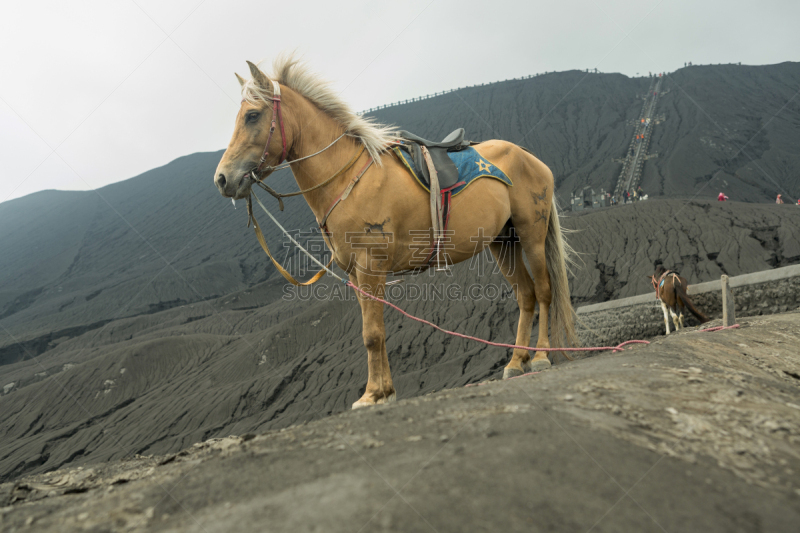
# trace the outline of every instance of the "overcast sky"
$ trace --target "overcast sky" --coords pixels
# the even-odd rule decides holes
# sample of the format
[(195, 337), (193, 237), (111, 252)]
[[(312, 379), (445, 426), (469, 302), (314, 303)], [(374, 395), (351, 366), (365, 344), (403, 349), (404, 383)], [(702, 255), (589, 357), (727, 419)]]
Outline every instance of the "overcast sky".
[(283, 50), (298, 49), (317, 71), (330, 79), (356, 110), (456, 87), (557, 70), (596, 68), (631, 76), (681, 68), (684, 62), (766, 64), (800, 60), (800, 1), (726, 1), (678, 0), (515, 2), (405, 0), (398, 2), (369, 1), (177, 0), (17, 1), (0, 3), (0, 202), (45, 189), (91, 189), (131, 177), (188, 153), (223, 149), (229, 140), (240, 99), (234, 71), (248, 76), (245, 60), (268, 60)]

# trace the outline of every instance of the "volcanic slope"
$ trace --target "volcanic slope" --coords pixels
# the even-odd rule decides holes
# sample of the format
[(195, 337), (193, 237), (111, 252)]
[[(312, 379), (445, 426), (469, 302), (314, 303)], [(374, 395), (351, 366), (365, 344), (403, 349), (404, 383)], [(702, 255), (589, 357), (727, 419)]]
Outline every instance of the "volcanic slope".
[[(360, 332), (360, 311), (352, 293), (330, 279), (320, 282), (313, 297), (307, 290), (292, 291), (280, 277), (218, 298), (117, 320), (72, 338), (57, 340), (40, 355), (0, 367), (7, 391), (0, 399), (0, 479), (137, 454), (170, 453), (207, 438), (284, 427), (346, 410), (361, 395), (366, 379), (366, 360)], [(645, 275), (652, 272), (655, 259), (679, 268), (692, 282), (716, 279), (721, 271), (732, 275), (787, 264), (787, 253), (797, 263), (800, 210), (790, 206), (706, 203), (663, 200), (595, 211), (565, 218), (564, 226), (575, 230), (570, 239), (582, 254), (583, 266), (572, 281), (576, 298), (588, 301), (650, 291)], [(518, 313), (516, 303), (487, 252), (474, 262), (457, 265), (450, 276), (421, 274), (390, 292), (391, 299), (414, 314), (451, 329), (498, 342), (513, 342)], [(444, 335), (386, 310), (386, 332), (394, 380), (400, 399), (500, 376), (508, 357), (507, 351)], [(669, 245), (673, 240), (682, 246), (676, 251)], [(615, 237), (602, 240), (595, 231)]]
[[(29, 353), (40, 353), (51, 341), (100, 327), (108, 320), (147, 313), (220, 296), (255, 285), (276, 273), (265, 265), (241, 213), (234, 213), (210, 183), (220, 152), (188, 155), (138, 177), (91, 192), (46, 191), (0, 205), (0, 347), (22, 341)], [(696, 66), (668, 74), (657, 112), (665, 115), (665, 121), (655, 127), (651, 151), (659, 154), (645, 163), (643, 188), (652, 195), (707, 198), (724, 189), (735, 201), (772, 201), (779, 190), (792, 199), (799, 195), (797, 148), (800, 142), (800, 101), (790, 99), (800, 84), (800, 63), (765, 66)], [(553, 169), (562, 206), (573, 191), (587, 185), (612, 189), (621, 168), (613, 159), (624, 155), (650, 79), (571, 71), (462, 89), (444, 95), (373, 112), (378, 121), (393, 123), (427, 137), (436, 139), (463, 125), (472, 139), (503, 138), (527, 147)], [(285, 226), (301, 232), (314, 227), (313, 216), (301, 200), (294, 199), (278, 217)], [(289, 172), (269, 178), (277, 190), (294, 190), (296, 186)], [(292, 255), (275, 232), (268, 232), (269, 245)], [(20, 358), (19, 349), (8, 355), (0, 348), (0, 363)]]
[[(658, 155), (644, 162), (642, 189), (652, 196), (713, 198), (722, 190), (734, 200), (750, 202), (773, 201), (779, 192), (794, 202), (800, 195), (800, 107), (800, 63), (790, 62), (766, 66), (715, 65), (687, 67), (666, 75), (655, 112), (660, 122), (654, 125), (649, 153)], [(472, 140), (504, 139), (527, 147), (554, 171), (557, 192), (564, 206), (570, 193), (588, 185), (613, 192), (622, 165), (612, 159), (625, 157), (651, 79), (569, 71), (463, 89), (456, 92), (375, 112), (378, 120), (402, 125), (406, 129), (437, 140), (456, 128), (463, 126)]]
[(788, 62), (764, 67), (725, 65), (684, 68), (668, 76), (664, 85), (665, 94), (659, 98), (656, 114), (664, 114), (664, 122), (654, 127), (649, 152), (658, 156), (644, 162), (642, 189), (654, 196), (695, 196), (708, 199), (724, 191), (731, 199), (749, 202), (774, 201), (779, 192), (793, 204), (800, 196), (800, 111), (800, 101), (796, 96), (800, 87), (800, 64)]
[(800, 263), (800, 207), (788, 205), (763, 205), (745, 203), (690, 200), (648, 200), (616, 207), (586, 211), (568, 216), (564, 225), (573, 232), (568, 234), (569, 241), (578, 253), (579, 267), (569, 281), (574, 302), (598, 302), (641, 294), (650, 290), (650, 283), (643, 277), (653, 273), (655, 265), (662, 264), (667, 268), (678, 271), (692, 284), (717, 279), (724, 274), (732, 276)]

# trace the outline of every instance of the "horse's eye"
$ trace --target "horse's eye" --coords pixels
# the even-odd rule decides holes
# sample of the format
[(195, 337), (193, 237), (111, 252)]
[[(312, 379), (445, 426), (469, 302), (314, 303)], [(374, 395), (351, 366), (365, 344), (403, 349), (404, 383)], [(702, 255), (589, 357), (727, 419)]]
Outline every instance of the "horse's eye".
[(246, 115), (246, 121), (247, 123), (251, 123), (256, 122), (260, 115), (260, 113), (256, 112), (251, 112)]

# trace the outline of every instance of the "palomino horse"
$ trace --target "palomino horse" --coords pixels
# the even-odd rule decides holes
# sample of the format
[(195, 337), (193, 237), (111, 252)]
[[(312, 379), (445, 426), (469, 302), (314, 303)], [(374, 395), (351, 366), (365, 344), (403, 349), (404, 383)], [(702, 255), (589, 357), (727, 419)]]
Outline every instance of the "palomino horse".
[[(237, 199), (249, 197), (252, 184), (264, 179), (286, 158), (304, 197), (322, 227), (323, 236), (338, 266), (349, 275), (351, 283), (373, 295), (383, 295), (387, 274), (419, 267), (425, 250), (432, 250), (433, 238), (429, 195), (388, 149), (397, 139), (394, 128), (372, 123), (352, 112), (332, 88), (291, 56), (276, 59), (272, 79), (248, 61), (252, 78), (246, 81), (237, 74), (242, 88), (242, 100), (231, 141), (217, 168), (214, 181), (222, 196)], [(571, 251), (562, 238), (555, 199), (553, 175), (547, 166), (525, 150), (506, 141), (490, 140), (474, 146), (480, 155), (503, 170), (513, 181), (512, 188), (495, 179), (477, 179), (454, 200), (449, 221), (447, 260), (450, 264), (461, 262), (489, 247), (514, 290), (520, 311), (516, 345), (529, 346), (536, 302), (540, 305), (538, 348), (549, 348), (548, 320), (556, 348), (577, 345), (566, 267)], [(352, 408), (388, 402), (395, 399), (386, 346), (382, 303), (359, 295), (362, 317), (362, 336), (368, 355), (368, 380), (365, 392)], [(546, 351), (537, 352), (531, 361), (528, 350), (516, 349), (504, 371), (505, 379), (550, 366)], [(517, 253), (501, 253), (502, 241), (511, 241)], [(532, 279), (523, 261), (522, 250), (530, 262)], [(419, 234), (430, 236), (430, 240), (420, 243)], [(347, 238), (348, 234), (369, 237), (364, 239)], [(513, 233), (519, 238), (504, 238)]]
[(663, 310), (666, 329), (666, 334), (670, 334), (669, 319), (671, 315), (676, 331), (684, 326), (684, 309), (686, 308), (703, 324), (710, 319), (696, 308), (687, 294), (688, 285), (687, 280), (675, 272), (667, 270), (662, 266), (658, 266), (654, 275), (648, 276), (656, 292), (656, 297), (660, 302)]

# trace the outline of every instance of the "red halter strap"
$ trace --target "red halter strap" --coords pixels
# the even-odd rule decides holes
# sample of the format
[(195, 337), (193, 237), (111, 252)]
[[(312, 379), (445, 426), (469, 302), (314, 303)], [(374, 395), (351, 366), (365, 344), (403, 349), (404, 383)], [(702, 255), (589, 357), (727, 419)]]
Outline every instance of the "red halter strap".
[(269, 99), (273, 101), (273, 110), (271, 124), (267, 140), (263, 154), (256, 169), (252, 173), (259, 175), (269, 155), (269, 147), (271, 140), (276, 128), (276, 123), (279, 124), (282, 144), (282, 149), (281, 156), (276, 165), (278, 165), (285, 160), (287, 152), (286, 139), (281, 111), (281, 101), (280, 86), (275, 80), (271, 80), (273, 85), (273, 96)]
[(669, 275), (671, 274), (675, 276), (674, 272), (670, 270), (666, 270), (656, 281), (655, 275), (651, 277), (651, 281), (652, 285), (655, 290), (657, 300), (659, 297), (659, 290), (661, 282)]

